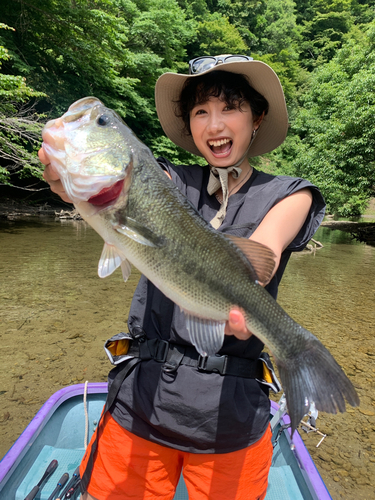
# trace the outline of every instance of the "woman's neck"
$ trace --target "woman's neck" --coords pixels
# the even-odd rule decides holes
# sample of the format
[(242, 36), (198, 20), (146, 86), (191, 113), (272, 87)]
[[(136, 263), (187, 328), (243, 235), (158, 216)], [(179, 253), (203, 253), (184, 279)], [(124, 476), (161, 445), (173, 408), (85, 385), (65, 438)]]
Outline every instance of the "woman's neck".
[[(228, 197), (237, 192), (250, 178), (253, 172), (253, 167), (249, 164), (248, 160), (245, 161), (240, 166), (241, 170), (241, 174), (236, 178), (229, 174), (228, 179)], [(222, 203), (222, 189), (220, 188), (214, 193), (219, 202)], [(227, 168), (225, 167), (216, 167), (219, 168)]]
[(239, 190), (247, 181), (251, 176), (253, 171), (253, 167), (249, 163), (247, 159), (240, 166), (242, 171), (238, 178), (234, 178), (233, 176), (229, 175), (228, 182), (228, 192), (229, 196), (233, 194)]

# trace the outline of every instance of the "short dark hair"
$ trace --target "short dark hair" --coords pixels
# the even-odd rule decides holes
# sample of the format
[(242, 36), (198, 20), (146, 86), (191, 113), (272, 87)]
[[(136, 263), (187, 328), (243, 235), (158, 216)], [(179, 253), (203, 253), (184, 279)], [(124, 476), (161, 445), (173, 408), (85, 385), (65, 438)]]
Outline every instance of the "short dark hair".
[(245, 75), (223, 71), (214, 71), (206, 74), (187, 79), (181, 92), (180, 98), (177, 104), (176, 116), (183, 119), (185, 132), (191, 135), (190, 122), (190, 113), (197, 104), (202, 104), (208, 101), (210, 97), (220, 98), (229, 105), (241, 110), (241, 107), (244, 102), (248, 102), (255, 120), (263, 114), (267, 114), (269, 106), (268, 101), (257, 91), (250, 85)]

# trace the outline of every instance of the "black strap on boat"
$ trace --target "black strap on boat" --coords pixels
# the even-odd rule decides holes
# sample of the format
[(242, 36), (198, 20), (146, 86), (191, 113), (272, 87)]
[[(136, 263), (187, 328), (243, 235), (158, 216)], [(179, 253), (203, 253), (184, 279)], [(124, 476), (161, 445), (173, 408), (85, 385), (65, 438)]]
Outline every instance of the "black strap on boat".
[(117, 371), (109, 390), (104, 408), (96, 428), (96, 436), (90, 447), (90, 453), (85, 470), (81, 477), (80, 489), (82, 494), (86, 492), (91, 477), (94, 461), (94, 455), (97, 448), (99, 428), (101, 420), (103, 419), (105, 413), (110, 409), (114, 402), (123, 381), (127, 377), (137, 364), (141, 362), (141, 358), (133, 358), (113, 369), (113, 371)]

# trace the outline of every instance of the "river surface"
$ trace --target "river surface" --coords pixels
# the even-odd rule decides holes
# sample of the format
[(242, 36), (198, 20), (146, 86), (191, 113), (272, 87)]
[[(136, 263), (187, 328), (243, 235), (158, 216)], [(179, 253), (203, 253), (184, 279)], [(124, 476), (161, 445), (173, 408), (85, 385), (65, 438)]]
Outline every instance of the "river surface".
[[(63, 386), (84, 381), (105, 381), (110, 367), (102, 347), (106, 339), (125, 328), (131, 299), (140, 274), (135, 270), (125, 285), (119, 271), (104, 280), (97, 277), (97, 265), (103, 244), (101, 238), (82, 221), (15, 221), (0, 221), (0, 458), (4, 455), (47, 398)], [(328, 436), (317, 449), (320, 437), (313, 433), (303, 433), (303, 438), (334, 500), (370, 500), (374, 498), (375, 472), (375, 248), (354, 242), (346, 233), (321, 227), (315, 237), (325, 248), (293, 255), (280, 287), (279, 302), (293, 318), (315, 333), (329, 349), (354, 383), (361, 398), (361, 406), (339, 415), (320, 414), (317, 425)]]

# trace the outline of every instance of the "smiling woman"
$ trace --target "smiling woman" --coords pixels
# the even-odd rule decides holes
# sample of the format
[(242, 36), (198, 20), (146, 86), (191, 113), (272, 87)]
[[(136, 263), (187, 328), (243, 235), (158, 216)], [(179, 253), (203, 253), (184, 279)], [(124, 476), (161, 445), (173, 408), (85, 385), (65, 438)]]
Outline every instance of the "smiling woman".
[[(268, 101), (248, 83), (244, 75), (231, 73), (224, 71), (214, 71), (207, 75), (187, 80), (182, 90), (179, 102), (179, 115), (184, 123), (185, 132), (191, 136), (201, 155), (205, 157), (209, 164), (217, 167), (240, 166), (248, 171), (249, 165), (247, 159), (251, 145), (254, 140), (258, 129), (269, 108)], [(236, 144), (232, 143), (236, 136)], [(225, 161), (217, 163), (221, 159)], [(244, 172), (243, 177), (247, 174)]]
[[(324, 202), (317, 188), (303, 179), (270, 176), (251, 167), (248, 158), (273, 150), (283, 142), (288, 126), (285, 98), (278, 78), (269, 65), (240, 56), (234, 58), (211, 58), (215, 65), (192, 75), (166, 73), (158, 79), (155, 97), (159, 118), (168, 138), (188, 151), (206, 158), (208, 165), (175, 166), (162, 157), (156, 162), (123, 124), (113, 122), (113, 141), (103, 136), (101, 150), (96, 140), (108, 126), (97, 121), (99, 114), (111, 112), (100, 103), (84, 99), (72, 105), (64, 120), (68, 145), (64, 152), (68, 157), (77, 147), (77, 165), (65, 165), (74, 184), (77, 180), (84, 196), (79, 204), (80, 213), (103, 237), (106, 243), (100, 262), (110, 272), (120, 265), (126, 278), (131, 268), (122, 264), (127, 260), (143, 271), (131, 305), (128, 327), (135, 348), (141, 335), (142, 347), (155, 353), (145, 358), (131, 350), (129, 364), (126, 360), (110, 376), (109, 413), (98, 428), (81, 466), (84, 499), (128, 499), (129, 481), (137, 481), (144, 470), (151, 470), (148, 450), (157, 445), (162, 447), (166, 457), (160, 473), (170, 481), (164, 499), (172, 499), (182, 470), (192, 500), (216, 499), (235, 500), (263, 500), (266, 494), (268, 473), (272, 452), (269, 436), (269, 387), (263, 377), (263, 341), (274, 330), (268, 327), (269, 310), (257, 300), (250, 305), (248, 301), (254, 289), (278, 310), (274, 300), (283, 272), (292, 252), (302, 250), (316, 230), (324, 214)], [(93, 189), (85, 189), (85, 183), (100, 181), (100, 168), (89, 167), (90, 155), (85, 152), (90, 145), (101, 156), (96, 165), (101, 165), (105, 152), (130, 150), (129, 157), (116, 166), (117, 152), (105, 167), (111, 170), (129, 165), (130, 175), (120, 174)], [(298, 377), (299, 389), (288, 405), (294, 427), (304, 413), (305, 402), (316, 397), (311, 392), (317, 385), (297, 369), (293, 371), (293, 382)], [(106, 427), (108, 421), (119, 431), (118, 435), (127, 434), (132, 443), (129, 448), (121, 441), (115, 457)], [(61, 189), (47, 144), (43, 161), (52, 161), (44, 174), (56, 190)], [(152, 473), (147, 478), (147, 489), (138, 498), (155, 498), (160, 477)], [(131, 179), (129, 189), (126, 181), (117, 199), (104, 205), (100, 203), (115, 194), (113, 186), (122, 179)], [(264, 459), (260, 476), (252, 453), (260, 446)], [(67, 193), (79, 202), (78, 189), (69, 186), (64, 172), (61, 177), (67, 186)], [(128, 468), (126, 452), (138, 453), (139, 462)], [(81, 120), (89, 120), (93, 136), (85, 144), (82, 140), (88, 129)], [(197, 480), (208, 464), (215, 464), (207, 470), (209, 479), (200, 485)], [(250, 467), (232, 466), (238, 453)], [(284, 359), (278, 342), (271, 341), (274, 353)], [(217, 373), (217, 361), (225, 361), (229, 368)], [(110, 473), (112, 462), (118, 463), (120, 472)], [(122, 129), (123, 139), (117, 144), (116, 132)], [(68, 113), (79, 113), (76, 125)], [(239, 299), (238, 291), (243, 286), (248, 291)], [(330, 410), (331, 399), (323, 402), (324, 409)], [(229, 476), (215, 469), (221, 463)], [(349, 392), (349, 401), (356, 403), (357, 399)], [(139, 448), (139, 438), (145, 441), (145, 447)], [(336, 383), (342, 376), (329, 378)]]
[(238, 166), (243, 168), (244, 166), (247, 174), (250, 166), (246, 157), (244, 159), (244, 151), (247, 151), (255, 132), (261, 121), (262, 116), (254, 123), (253, 117), (250, 106), (246, 101), (242, 106), (230, 107), (223, 96), (222, 98), (211, 97), (203, 104), (196, 104), (190, 113), (190, 124), (191, 134), (196, 145), (209, 164), (218, 167)]
[(248, 160), (250, 150), (259, 128), (269, 108), (268, 101), (250, 85), (244, 75), (221, 71), (212, 72), (186, 81), (182, 89), (177, 116), (183, 120), (185, 132), (193, 139), (194, 145), (210, 166), (212, 174), (208, 188), (208, 192), (215, 195), (221, 205), (220, 209), (210, 222), (213, 227), (218, 228), (225, 218), (229, 196), (237, 192), (252, 174), (252, 168)]

